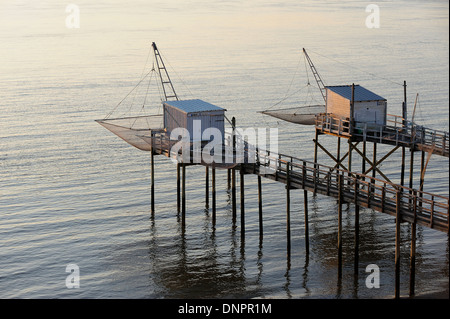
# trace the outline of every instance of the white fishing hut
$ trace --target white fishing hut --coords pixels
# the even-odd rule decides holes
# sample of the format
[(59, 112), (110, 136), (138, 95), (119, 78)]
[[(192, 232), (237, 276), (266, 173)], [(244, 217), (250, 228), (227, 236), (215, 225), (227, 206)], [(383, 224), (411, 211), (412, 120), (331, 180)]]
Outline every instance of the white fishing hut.
[[(370, 91), (359, 85), (354, 85), (354, 99), (353, 117), (356, 126), (361, 126), (361, 124), (366, 124), (370, 126), (371, 124), (382, 125), (386, 125), (387, 115), (387, 100), (384, 98)], [(326, 86), (326, 113), (333, 114), (333, 117), (337, 117), (351, 119), (352, 117), (351, 111), (352, 91), (352, 85), (345, 85), (341, 86)]]
[(169, 134), (176, 128), (186, 128), (190, 135), (190, 141), (210, 141), (214, 138), (208, 134), (203, 134), (207, 128), (215, 128), (220, 131), (222, 139), (224, 138), (225, 114), (226, 109), (222, 108), (199, 99), (194, 99), (188, 100), (167, 101), (163, 102), (164, 112), (164, 126)]

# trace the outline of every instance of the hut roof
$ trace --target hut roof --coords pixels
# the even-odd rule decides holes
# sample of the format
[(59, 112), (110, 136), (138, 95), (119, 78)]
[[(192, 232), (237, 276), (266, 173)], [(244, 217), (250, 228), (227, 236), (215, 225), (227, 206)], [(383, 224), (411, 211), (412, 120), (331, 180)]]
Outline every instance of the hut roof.
[[(381, 100), (386, 101), (386, 99), (370, 91), (359, 85), (355, 85), (355, 95), (354, 100), (357, 101), (379, 101)], [(345, 98), (349, 100), (351, 100), (352, 96), (352, 85), (342, 85), (340, 86), (326, 86), (326, 89), (328, 89)]]
[(186, 113), (198, 112), (215, 111), (219, 111), (221, 110), (226, 111), (226, 110), (222, 108), (204, 101), (199, 99), (194, 99), (190, 100), (186, 100), (170, 101), (165, 101), (164, 104), (174, 107)]

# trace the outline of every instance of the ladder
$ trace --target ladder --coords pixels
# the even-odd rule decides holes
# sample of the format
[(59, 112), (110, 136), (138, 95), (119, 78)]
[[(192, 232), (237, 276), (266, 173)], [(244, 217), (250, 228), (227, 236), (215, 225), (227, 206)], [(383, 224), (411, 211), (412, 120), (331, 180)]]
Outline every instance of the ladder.
[(321, 93), (326, 104), (326, 91), (325, 86), (317, 70), (311, 60), (305, 49), (303, 47), (303, 53), (304, 53), (309, 65), (317, 83)]
[(171, 99), (179, 100), (177, 95), (175, 91), (164, 63), (155, 42), (152, 42), (152, 46), (154, 51), (155, 58), (162, 87), (164, 95), (165, 101), (167, 101)]

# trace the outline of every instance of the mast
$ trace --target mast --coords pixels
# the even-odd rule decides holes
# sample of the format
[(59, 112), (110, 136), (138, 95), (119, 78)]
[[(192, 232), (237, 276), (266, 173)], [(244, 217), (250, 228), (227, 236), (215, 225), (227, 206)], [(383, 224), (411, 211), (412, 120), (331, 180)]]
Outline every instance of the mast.
[(321, 93), (326, 104), (326, 90), (323, 82), (318, 72), (309, 56), (306, 51), (304, 47), (303, 49), (303, 53), (304, 53), (309, 65), (317, 83)]
[(152, 42), (152, 46), (154, 51), (155, 58), (158, 70), (164, 95), (165, 101), (167, 101), (171, 99), (179, 100), (173, 86), (166, 68), (155, 42)]

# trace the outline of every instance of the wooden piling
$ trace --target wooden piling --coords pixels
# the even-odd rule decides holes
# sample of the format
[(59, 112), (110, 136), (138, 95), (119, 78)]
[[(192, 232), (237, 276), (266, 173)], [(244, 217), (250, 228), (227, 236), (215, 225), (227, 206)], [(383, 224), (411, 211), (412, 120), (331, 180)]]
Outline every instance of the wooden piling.
[(186, 168), (184, 164), (182, 164), (182, 192), (181, 197), (182, 205), (182, 227), (184, 230), (185, 224), (186, 206)]
[(263, 219), (262, 200), (262, 184), (261, 177), (262, 176), (258, 175), (258, 198), (259, 216), (259, 235), (261, 240), (263, 236)]
[(290, 220), (290, 166), (288, 161), (286, 164), (286, 223), (287, 243), (287, 252), (288, 256), (290, 256), (291, 250), (291, 241)]
[[(317, 162), (318, 140), (319, 131), (316, 127), (315, 133), (314, 146), (314, 177), (316, 176), (317, 164), (316, 166)], [(314, 183), (314, 195), (316, 195), (316, 191), (317, 191), (316, 187), (316, 183)]]
[(401, 196), (401, 192), (399, 189), (396, 193), (396, 220), (395, 243), (395, 290), (394, 295), (397, 300), (400, 296), (400, 252), (401, 238), (400, 234), (401, 230), (401, 219), (400, 212)]
[(359, 221), (360, 207), (357, 202), (359, 189), (359, 176), (357, 175), (355, 180), (354, 187), (354, 191), (355, 213), (355, 222), (354, 220), (355, 225), (354, 250), (355, 248), (354, 255), (354, 271), (355, 275), (358, 275), (359, 261)]
[(339, 168), (339, 164), (341, 160), (340, 159), (340, 153), (341, 143), (341, 139), (339, 136), (338, 138), (337, 151), (337, 155), (336, 159), (337, 159), (336, 161), (338, 164), (337, 168)]
[(362, 158), (363, 156), (362, 165), (362, 174), (363, 172), (363, 175), (366, 170), (366, 141), (363, 141), (363, 154)]
[(414, 296), (415, 292), (415, 271), (416, 249), (416, 231), (417, 201), (417, 192), (418, 191), (414, 190), (413, 195), (413, 203), (414, 207), (413, 211), (414, 215), (414, 219), (412, 223), (411, 224), (411, 237), (410, 258), (410, 280), (409, 295), (410, 297)]
[(209, 209), (209, 168), (210, 167), (206, 166), (205, 175), (205, 208), (208, 209)]
[(241, 163), (240, 172), (240, 200), (241, 220), (241, 239), (244, 239), (245, 237), (245, 211), (244, 184), (244, 167)]
[(181, 163), (177, 162), (177, 213), (179, 214), (181, 210), (181, 188), (180, 171), (180, 164)]
[[(351, 141), (352, 140), (348, 139), (348, 147), (349, 145), (348, 154), (348, 175), (350, 178), (352, 170), (352, 152)], [(349, 184), (351, 183), (351, 179), (349, 178), (347, 183)]]
[[(236, 222), (236, 175), (235, 168), (232, 168), (231, 176), (231, 180), (232, 186), (231, 184), (232, 198), (232, 222), (234, 226)], [(236, 148), (236, 143), (235, 128), (236, 122), (235, 117), (232, 117), (232, 137), (233, 153), (235, 152)]]
[[(421, 151), (421, 170), (420, 179), (420, 183), (419, 187), (420, 191), (423, 191), (424, 176), (425, 164), (425, 152), (423, 151)], [(419, 204), (421, 207), (421, 202)], [(422, 194), (421, 195), (422, 197)]]
[(233, 226), (236, 222), (236, 173), (234, 167), (232, 170), (232, 185), (231, 189), (232, 201), (232, 220)]
[(400, 185), (403, 186), (404, 186), (405, 167), (405, 148), (406, 147), (402, 146), (402, 153), (401, 170), (401, 178)]
[(338, 278), (342, 278), (342, 214), (343, 194), (343, 179), (341, 174), (339, 174), (338, 177)]
[(376, 169), (377, 161), (376, 162), (377, 155), (376, 157), (377, 149), (377, 143), (373, 143), (373, 153), (372, 170), (372, 177), (375, 178), (376, 176)]
[(151, 213), (153, 218), (155, 211), (155, 197), (154, 190), (155, 186), (154, 182), (155, 178), (154, 173), (154, 156), (153, 147), (151, 150)]
[(308, 256), (309, 252), (309, 231), (308, 204), (308, 198), (307, 191), (308, 190), (304, 189), (304, 210), (305, 228), (305, 247), (306, 253)]
[(214, 226), (216, 222), (216, 171), (215, 167), (212, 167), (211, 171), (212, 177), (212, 222)]
[[(413, 147), (411, 147), (410, 152), (410, 164), (409, 181), (409, 188), (412, 189), (413, 187), (413, 178), (414, 160), (414, 151)], [(412, 194), (411, 192), (410, 190), (410, 194)], [(411, 201), (410, 199), (410, 203), (411, 205)]]

